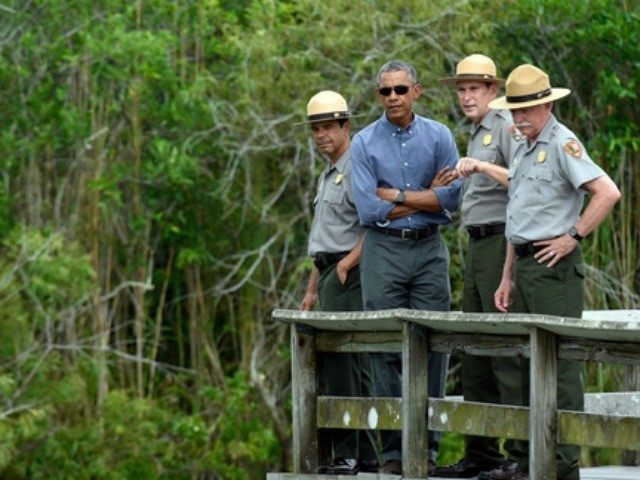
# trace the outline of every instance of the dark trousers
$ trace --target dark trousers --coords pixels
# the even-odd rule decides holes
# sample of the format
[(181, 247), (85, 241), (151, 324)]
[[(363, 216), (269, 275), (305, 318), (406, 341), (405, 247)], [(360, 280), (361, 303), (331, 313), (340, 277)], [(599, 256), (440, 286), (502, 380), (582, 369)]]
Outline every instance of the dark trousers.
[[(581, 249), (577, 248), (552, 268), (548, 268), (545, 264), (539, 264), (532, 255), (517, 259), (515, 267), (515, 286), (512, 311), (516, 313), (536, 313), (581, 318), (583, 309), (583, 302), (585, 267), (582, 262)], [(558, 364), (557, 395), (558, 408), (582, 411), (584, 407), (584, 380), (583, 363), (560, 360)], [(579, 480), (579, 465), (580, 447), (560, 444), (557, 451), (557, 480)], [(522, 399), (524, 406), (529, 404), (529, 361), (522, 361), (520, 369), (511, 372), (510, 379), (513, 383), (521, 383), (521, 394), (507, 403), (517, 404)], [(520, 463), (524, 468), (528, 468), (528, 442), (510, 442), (509, 456)]]
[[(494, 294), (500, 283), (505, 256), (506, 239), (502, 233), (476, 240), (470, 239), (466, 255), (462, 307), (463, 312), (497, 312), (494, 301)], [(509, 373), (520, 366), (520, 360), (512, 358), (463, 355), (461, 361), (461, 375), (464, 400), (498, 404), (505, 402), (501, 399), (506, 396), (512, 399), (521, 392), (521, 384), (510, 381)], [(503, 458), (499, 451), (498, 440), (494, 438), (474, 436), (465, 436), (466, 457), (480, 465), (494, 465)]]
[[(365, 310), (374, 310), (398, 308), (406, 308), (437, 311), (448, 311), (450, 306), (449, 263), (449, 254), (439, 233), (421, 240), (411, 240), (389, 236), (368, 229), (364, 238), (361, 257), (361, 276), (364, 306)], [(374, 392), (376, 396), (389, 397), (398, 397), (402, 396), (401, 379), (401, 354), (371, 354)], [(428, 363), (428, 397), (443, 397), (448, 366), (448, 354), (429, 354)], [(384, 431), (381, 433), (382, 445), (380, 456), (381, 460), (401, 459), (401, 431)], [(429, 458), (434, 461), (439, 447), (440, 433), (428, 431)]]
[[(319, 392), (325, 395), (362, 397), (371, 395), (372, 391), (369, 354), (323, 353), (318, 355), (317, 364)], [(344, 285), (339, 282), (335, 265), (322, 270), (318, 284), (318, 311), (363, 311), (359, 269), (356, 265), (349, 272)], [(371, 461), (376, 459), (375, 436), (372, 432), (342, 429), (320, 431), (321, 462), (326, 463), (333, 458), (359, 458)]]

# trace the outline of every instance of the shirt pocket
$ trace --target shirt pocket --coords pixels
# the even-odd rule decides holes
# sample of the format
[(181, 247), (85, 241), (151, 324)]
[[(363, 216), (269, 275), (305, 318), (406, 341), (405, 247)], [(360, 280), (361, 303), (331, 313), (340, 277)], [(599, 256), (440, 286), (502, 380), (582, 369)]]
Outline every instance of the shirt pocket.
[(487, 146), (479, 151), (477, 159), (488, 163), (495, 164), (498, 158), (498, 151), (497, 146)]
[(332, 205), (338, 205), (342, 204), (344, 200), (345, 194), (344, 190), (332, 190), (325, 193), (324, 201)]
[(532, 167), (526, 175), (527, 179), (532, 186), (534, 191), (543, 198), (546, 199), (553, 197), (554, 194), (553, 189), (553, 180), (554, 176), (552, 168), (546, 167)]

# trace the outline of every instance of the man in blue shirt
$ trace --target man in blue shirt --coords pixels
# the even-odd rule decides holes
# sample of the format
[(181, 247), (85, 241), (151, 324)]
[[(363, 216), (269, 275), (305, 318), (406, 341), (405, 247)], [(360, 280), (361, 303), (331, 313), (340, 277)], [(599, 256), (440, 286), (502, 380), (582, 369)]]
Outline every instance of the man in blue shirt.
[[(365, 227), (361, 258), (361, 280), (365, 310), (405, 308), (439, 311), (448, 311), (450, 306), (449, 253), (438, 231), (439, 225), (451, 222), (449, 211), (457, 209), (461, 186), (455, 167), (459, 157), (452, 132), (442, 124), (413, 113), (413, 105), (422, 92), (415, 69), (406, 62), (394, 60), (385, 64), (378, 73), (378, 98), (384, 108), (384, 115), (354, 136), (351, 149), (353, 193), (361, 224)], [(401, 396), (401, 359), (399, 354), (374, 354), (372, 360), (374, 395), (384, 397)], [(401, 432), (382, 432), (381, 473), (401, 474)], [(429, 354), (429, 397), (443, 397), (448, 363), (448, 354)], [(437, 454), (439, 438), (434, 432), (429, 432), (429, 459), (432, 466)]]

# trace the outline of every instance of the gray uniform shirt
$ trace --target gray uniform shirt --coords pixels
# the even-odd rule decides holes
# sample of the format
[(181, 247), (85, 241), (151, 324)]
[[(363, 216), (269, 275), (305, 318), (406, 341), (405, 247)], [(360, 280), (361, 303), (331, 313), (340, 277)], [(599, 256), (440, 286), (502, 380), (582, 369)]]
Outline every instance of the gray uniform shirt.
[[(467, 150), (467, 156), (508, 168), (511, 164), (511, 159), (517, 145), (511, 133), (513, 123), (511, 113), (507, 110), (490, 110), (478, 125), (472, 124)], [(463, 227), (496, 223), (505, 223), (506, 213), (506, 208), (508, 200), (507, 189), (487, 175), (481, 174), (475, 174), (465, 179), (461, 210)]]
[(349, 150), (333, 165), (329, 164), (327, 168), (321, 173), (317, 183), (317, 194), (314, 200), (314, 216), (309, 239), (308, 253), (312, 256), (319, 252), (330, 253), (336, 253), (352, 250), (362, 235), (362, 229), (353, 199), (351, 182), (351, 159)]
[(509, 171), (509, 202), (507, 208), (506, 236), (512, 244), (519, 244), (556, 237), (567, 233), (570, 228), (574, 226), (580, 214), (585, 193), (581, 186), (585, 183), (605, 175), (604, 171), (594, 163), (574, 134), (552, 115), (540, 133), (535, 143), (531, 145), (526, 141), (518, 144), (513, 163)]

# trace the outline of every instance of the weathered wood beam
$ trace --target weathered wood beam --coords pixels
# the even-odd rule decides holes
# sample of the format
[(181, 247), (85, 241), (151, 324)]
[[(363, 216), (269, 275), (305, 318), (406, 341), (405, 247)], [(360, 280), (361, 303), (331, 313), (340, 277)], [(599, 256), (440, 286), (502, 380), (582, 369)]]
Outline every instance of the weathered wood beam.
[[(437, 431), (458, 432), (465, 434), (525, 440), (528, 438), (529, 407), (500, 405), (472, 402), (463, 402), (460, 398), (452, 399), (432, 399), (428, 400), (428, 429)], [(628, 416), (558, 410), (558, 443), (640, 450), (640, 415)], [(383, 430), (401, 430), (401, 398), (378, 398), (374, 399), (319, 396), (318, 401), (318, 412), (317, 423), (320, 428), (378, 429)]]
[(565, 444), (574, 444), (592, 447), (604, 447), (624, 449), (640, 449), (640, 418), (608, 415), (600, 415), (580, 412), (566, 411), (560, 410), (558, 417), (558, 443)]
[(305, 325), (291, 324), (292, 385), (292, 433), (293, 469), (295, 473), (315, 473), (318, 465), (318, 450), (317, 427), (316, 422), (317, 412), (316, 362), (314, 331)]
[[(437, 353), (463, 354), (504, 357), (518, 356), (524, 358), (530, 358), (528, 337), (512, 335), (496, 335), (468, 334), (448, 332), (433, 332), (429, 335), (430, 351)], [(558, 338), (559, 348), (558, 358), (573, 361), (590, 361), (621, 364), (640, 367), (640, 347), (635, 343), (566, 337)], [(318, 331), (316, 337), (316, 350), (322, 352), (340, 352), (344, 353), (367, 352), (400, 352), (402, 348), (402, 337), (401, 332), (388, 331), (382, 332), (342, 332)]]
[(530, 335), (530, 354), (531, 358), (530, 379), (529, 466), (529, 473), (531, 478), (543, 480), (553, 480), (557, 479), (556, 459), (557, 437), (557, 344), (555, 334), (533, 326)]
[(402, 401), (401, 405), (402, 417), (402, 464), (403, 476), (411, 478), (428, 478), (428, 462), (426, 453), (428, 449), (427, 434), (427, 420), (426, 416), (428, 396), (427, 392), (428, 378), (428, 333), (426, 328), (409, 322), (403, 322), (402, 378)]

